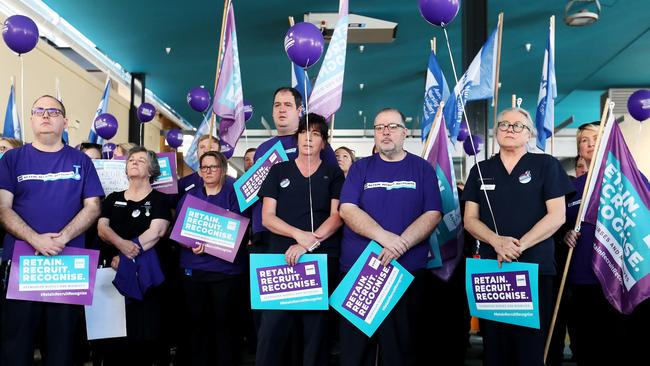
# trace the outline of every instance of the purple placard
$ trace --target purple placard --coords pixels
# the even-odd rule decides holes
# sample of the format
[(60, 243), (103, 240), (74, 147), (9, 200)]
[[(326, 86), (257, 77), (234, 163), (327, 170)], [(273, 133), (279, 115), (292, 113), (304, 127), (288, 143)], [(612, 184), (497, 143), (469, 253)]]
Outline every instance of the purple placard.
[(310, 262), (299, 263), (294, 266), (284, 265), (261, 267), (256, 269), (259, 288), (260, 300), (265, 301), (290, 298), (315, 294), (322, 294), (322, 287), (320, 279), (320, 273), (317, 261), (308, 261)]
[(376, 253), (371, 253), (362, 268), (351, 289), (342, 304), (343, 309), (344, 308), (367, 323), (371, 323), (381, 306), (397, 276), (399, 271), (395, 270), (394, 266), (390, 264), (384, 268)]
[(522, 310), (529, 310), (533, 308), (529, 275), (527, 271), (517, 271), (507, 272), (486, 273), (474, 273), (471, 277), (477, 310), (513, 310), (517, 309)]
[(185, 198), (171, 234), (170, 238), (189, 247), (196, 247), (201, 244), (205, 244), (205, 253), (212, 255), (230, 262), (234, 262), (249, 222), (248, 218), (239, 215), (188, 194)]
[(43, 256), (37, 253), (32, 246), (23, 241), (15, 241), (6, 299), (28, 300), (42, 302), (87, 305), (92, 305), (93, 295), (99, 252), (94, 250), (72, 247), (65, 247), (59, 256)]
[(176, 152), (162, 152), (156, 154), (157, 156), (160, 167), (161, 175), (153, 182), (152, 187), (161, 192), (167, 194), (178, 194), (177, 173)]

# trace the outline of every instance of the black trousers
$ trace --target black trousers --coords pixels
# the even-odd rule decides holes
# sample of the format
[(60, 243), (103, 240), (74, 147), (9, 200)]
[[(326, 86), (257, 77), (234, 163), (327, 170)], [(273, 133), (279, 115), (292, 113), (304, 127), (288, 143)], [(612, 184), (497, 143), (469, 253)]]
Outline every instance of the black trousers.
[(554, 276), (546, 275), (539, 275), (538, 292), (540, 320), (540, 329), (536, 329), (487, 320), (481, 320), (480, 326), (483, 337), (484, 355), (484, 366), (516, 366), (520, 365), (533, 366), (544, 366), (543, 360), (546, 337), (552, 314), (553, 280)]
[[(575, 331), (572, 335), (571, 342), (577, 364), (581, 366), (587, 365), (605, 365), (628, 364), (622, 362), (621, 357), (625, 356), (624, 349), (633, 350), (625, 341), (626, 336), (625, 323), (626, 317), (613, 308), (606, 299), (599, 284), (588, 284), (586, 285), (569, 285), (572, 309), (571, 316), (575, 324)], [(647, 327), (648, 323), (644, 325), (639, 324), (638, 327)]]
[(181, 283), (185, 308), (177, 314), (185, 317), (184, 325), (184, 339), (181, 343), (183, 357), (182, 364), (195, 366), (204, 365), (229, 366), (238, 364), (240, 360), (243, 331), (241, 319), (242, 297), (241, 298), (242, 282), (242, 275), (228, 275), (216, 273), (193, 271), (193, 276), (183, 276)]
[(16, 300), (8, 300), (3, 295), (2, 304), (2, 347), (1, 351), (2, 365), (20, 366), (33, 364), (35, 343), (37, 337), (41, 331), (44, 337), (41, 348), (44, 366), (53, 366), (57, 365), (68, 366), (73, 364), (73, 349), (76, 332), (76, 327), (82, 307), (78, 305), (59, 304)]
[(340, 365), (345, 366), (374, 366), (378, 356), (382, 366), (411, 366), (429, 364), (423, 358), (426, 352), (426, 346), (427, 338), (425, 334), (427, 321), (423, 321), (426, 316), (425, 296), (431, 273), (425, 270), (413, 273), (415, 278), (402, 297), (384, 320), (372, 337), (368, 337), (345, 318), (340, 317), (339, 329), (340, 333)]
[(327, 311), (298, 311), (276, 310), (260, 310), (261, 318), (261, 323), (258, 335), (258, 341), (256, 359), (256, 366), (277, 366), (284, 365), (284, 361), (288, 358), (291, 351), (291, 340), (293, 330), (297, 327), (301, 330), (303, 350), (302, 355), (302, 366), (326, 366), (328, 362), (328, 340)]

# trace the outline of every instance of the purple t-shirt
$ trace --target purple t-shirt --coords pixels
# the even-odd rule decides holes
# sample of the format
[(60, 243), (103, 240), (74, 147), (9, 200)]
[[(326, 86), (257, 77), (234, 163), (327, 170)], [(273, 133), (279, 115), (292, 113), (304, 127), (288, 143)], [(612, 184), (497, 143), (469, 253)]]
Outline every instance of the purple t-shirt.
[[(289, 160), (294, 160), (298, 157), (297, 139), (295, 135), (287, 135), (285, 136), (276, 136), (271, 138), (260, 145), (257, 149), (254, 156), (254, 162), (261, 157), (280, 140)], [(251, 207), (252, 213), (252, 229), (254, 234), (264, 231), (268, 231), (262, 224), (262, 204), (260, 200)], [(320, 158), (326, 165), (338, 167), (338, 165), (335, 154), (330, 145), (328, 144), (320, 153)]]
[[(242, 273), (243, 269), (243, 259), (241, 254), (245, 246), (244, 242), (240, 247), (240, 251), (236, 257), (234, 263), (232, 263), (208, 254), (195, 255), (190, 248), (183, 247), (180, 251), (180, 267), (184, 269), (200, 270), (210, 272), (215, 272), (232, 275)], [(240, 214), (237, 200), (233, 185), (234, 179), (227, 177), (221, 190), (217, 195), (207, 196), (205, 192), (203, 184), (196, 186), (188, 191), (181, 199), (178, 204), (176, 212), (179, 213), (184, 202), (186, 195), (189, 194), (197, 198), (215, 205), (232, 212)]]
[[(350, 169), (342, 189), (340, 202), (354, 204), (367, 213), (384, 229), (399, 235), (421, 215), (429, 211), (441, 211), (442, 207), (438, 183), (433, 167), (421, 157), (408, 153), (403, 160), (396, 162), (389, 162), (382, 160), (378, 153), (355, 162)], [(345, 224), (341, 246), (340, 268), (347, 273), (371, 240), (356, 233)], [(410, 249), (397, 260), (410, 272), (425, 268), (429, 251), (428, 240), (424, 240)]]
[[(30, 143), (25, 146), (8, 151), (0, 162), (0, 188), (9, 191), (14, 195), (12, 209), (37, 233), (59, 232), (72, 220), (83, 207), (83, 200), (92, 197), (102, 197), (104, 193), (98, 176), (90, 158), (83, 153), (67, 145), (57, 152), (45, 152), (37, 150)], [(8, 233), (4, 240), (3, 260), (8, 260), (12, 257), (15, 238)], [(67, 246), (84, 247), (84, 233), (67, 242)]]
[[(570, 284), (599, 284), (598, 280), (592, 268), (593, 252), (593, 244), (595, 240), (595, 225), (583, 221), (581, 224), (581, 233), (574, 249), (568, 273), (568, 280)], [(576, 192), (567, 198), (566, 222), (573, 225), (576, 221), (586, 180), (587, 174), (584, 174), (573, 182)]]

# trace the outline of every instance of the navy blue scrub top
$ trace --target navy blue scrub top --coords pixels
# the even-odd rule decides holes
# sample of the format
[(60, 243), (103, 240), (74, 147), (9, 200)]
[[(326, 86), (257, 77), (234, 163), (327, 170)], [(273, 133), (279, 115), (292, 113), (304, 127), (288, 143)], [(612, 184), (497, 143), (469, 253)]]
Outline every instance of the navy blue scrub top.
[[(547, 154), (525, 153), (509, 175), (498, 154), (488, 160), (479, 162), (484, 180), (483, 188), (475, 165), (471, 170), (462, 197), (462, 201), (470, 201), (478, 203), (480, 220), (493, 231), (495, 230), (483, 189), (487, 192), (494, 214), (499, 235), (513, 237), (519, 239), (547, 214), (546, 201), (574, 192), (574, 187), (558, 160)], [(522, 262), (539, 263), (539, 275), (555, 275), (553, 237), (549, 238), (524, 251), (518, 260)], [(492, 246), (483, 242), (480, 248), (481, 258), (496, 259), (497, 255)]]

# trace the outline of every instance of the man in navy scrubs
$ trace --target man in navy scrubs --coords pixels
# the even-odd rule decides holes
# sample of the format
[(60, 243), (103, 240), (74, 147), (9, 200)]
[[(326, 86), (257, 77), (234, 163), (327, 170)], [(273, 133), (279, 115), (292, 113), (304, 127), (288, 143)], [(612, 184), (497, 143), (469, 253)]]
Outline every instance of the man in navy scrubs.
[(407, 132), (402, 113), (395, 109), (388, 108), (379, 112), (374, 121), (374, 137), (379, 153), (355, 162), (350, 169), (341, 193), (341, 216), (345, 223), (341, 248), (340, 265), (342, 272), (348, 272), (370, 241), (374, 240), (383, 247), (379, 257), (384, 265), (395, 259), (416, 278), (371, 339), (342, 317), (340, 328), (341, 365), (373, 365), (378, 343), (380, 348), (381, 365), (410, 365), (423, 364), (417, 357), (421, 352), (416, 342), (426, 339), (417, 334), (417, 325), (423, 321), (419, 317), (426, 288), (426, 265), (429, 248), (428, 239), (441, 218), (441, 201), (438, 183), (433, 167), (423, 159), (405, 151), (403, 147)]
[[(565, 221), (565, 195), (574, 191), (573, 186), (558, 160), (547, 154), (533, 154), (527, 152), (527, 144), (535, 130), (528, 112), (517, 107), (500, 112), (497, 121), (497, 138), (500, 148), (500, 153), (485, 161), (479, 163), (483, 178), (481, 182), (477, 166), (473, 167), (467, 180), (462, 199), (466, 201), (464, 219), (466, 230), (481, 241), (480, 252), (481, 258), (510, 262), (515, 260), (539, 264), (539, 305), (541, 330), (485, 320), (481, 324), (484, 345), (486, 365), (543, 365), (543, 352), (551, 314), (553, 277), (556, 273), (554, 262), (554, 244), (552, 236)], [(485, 196), (489, 197), (490, 208)]]

